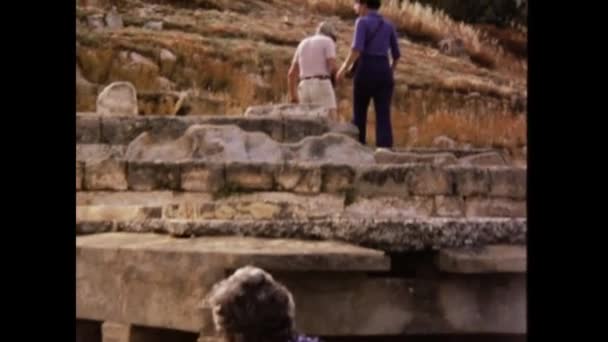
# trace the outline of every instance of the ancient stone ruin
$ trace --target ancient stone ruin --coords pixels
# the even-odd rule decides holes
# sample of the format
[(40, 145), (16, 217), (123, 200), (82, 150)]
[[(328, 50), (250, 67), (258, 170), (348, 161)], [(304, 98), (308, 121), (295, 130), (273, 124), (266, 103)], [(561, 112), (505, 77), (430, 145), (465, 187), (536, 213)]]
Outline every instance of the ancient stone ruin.
[(512, 163), (501, 151), (491, 149), (423, 148), (376, 150), (352, 140), (353, 127), (332, 125), (318, 108), (286, 106), (251, 108), (244, 116), (140, 116), (111, 110), (77, 114), (76, 171), (77, 318), (79, 339), (89, 341), (214, 341), (216, 337), (209, 311), (200, 304), (212, 285), (237, 267), (251, 264), (267, 269), (293, 291), (297, 305), (297, 329), (303, 333), (328, 337), (407, 336), (411, 335), (526, 334), (526, 168)]

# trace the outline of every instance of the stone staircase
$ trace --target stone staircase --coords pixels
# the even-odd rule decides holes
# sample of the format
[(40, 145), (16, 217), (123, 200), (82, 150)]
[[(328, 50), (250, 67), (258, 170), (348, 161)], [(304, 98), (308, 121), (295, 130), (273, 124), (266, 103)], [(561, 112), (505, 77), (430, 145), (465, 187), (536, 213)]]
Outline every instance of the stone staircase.
[(295, 115), (291, 106), (253, 108), (240, 117), (214, 116), (105, 116), (77, 113), (76, 212), (77, 282), (77, 316), (82, 337), (97, 323), (102, 341), (160, 341), (158, 332), (146, 335), (146, 329), (168, 329), (197, 336), (200, 342), (216, 339), (209, 311), (201, 304), (210, 287), (234, 269), (251, 263), (268, 270), (292, 290), (296, 300), (298, 330), (311, 335), (353, 337), (424, 334), (526, 334), (526, 168), (512, 165), (499, 152), (488, 149), (451, 150), (425, 149), (374, 151), (355, 142), (349, 127), (332, 125), (320, 117)]

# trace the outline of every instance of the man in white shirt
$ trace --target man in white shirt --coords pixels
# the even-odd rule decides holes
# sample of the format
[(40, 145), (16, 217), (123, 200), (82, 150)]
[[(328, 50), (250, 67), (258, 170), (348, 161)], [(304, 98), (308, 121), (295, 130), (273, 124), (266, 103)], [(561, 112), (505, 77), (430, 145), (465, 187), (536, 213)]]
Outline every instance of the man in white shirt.
[[(332, 117), (336, 118), (336, 99), (334, 89), (331, 80), (336, 71), (336, 47), (335, 40), (336, 35), (334, 27), (327, 22), (322, 22), (318, 27), (315, 35), (305, 38), (298, 46), (293, 59), (288, 75), (288, 84), (291, 103), (313, 104), (317, 104), (329, 109)], [(296, 90), (296, 82), (299, 77), (299, 83)]]

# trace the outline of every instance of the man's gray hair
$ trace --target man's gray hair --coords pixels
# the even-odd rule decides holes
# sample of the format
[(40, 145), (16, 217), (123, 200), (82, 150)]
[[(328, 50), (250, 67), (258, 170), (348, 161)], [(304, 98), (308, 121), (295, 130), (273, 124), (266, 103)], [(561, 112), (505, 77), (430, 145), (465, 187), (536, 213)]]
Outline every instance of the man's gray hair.
[(213, 320), (217, 330), (226, 334), (263, 337), (264, 341), (287, 341), (292, 337), (294, 326), (295, 305), (292, 295), (286, 287), (274, 280), (270, 274), (259, 268), (250, 266), (246, 266), (237, 270), (231, 276), (215, 285), (207, 299), (207, 303), (212, 310)]
[(318, 25), (316, 33), (325, 35), (335, 40), (336, 38), (336, 31), (334, 27), (330, 22), (324, 21)]

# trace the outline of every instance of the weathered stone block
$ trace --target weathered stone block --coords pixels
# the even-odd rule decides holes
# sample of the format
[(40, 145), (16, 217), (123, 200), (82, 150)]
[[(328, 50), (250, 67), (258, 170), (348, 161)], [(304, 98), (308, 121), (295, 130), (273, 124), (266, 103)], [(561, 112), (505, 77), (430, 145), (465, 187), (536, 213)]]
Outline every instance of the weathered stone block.
[(435, 215), (441, 217), (461, 217), (465, 216), (465, 205), (464, 201), (461, 197), (451, 196), (435, 196)]
[(374, 197), (372, 198), (357, 198), (354, 203), (345, 208), (345, 213), (346, 217), (357, 218), (371, 218), (402, 219), (410, 217), (429, 217), (433, 212), (433, 198), (425, 197), (410, 197), (406, 199), (395, 197)]
[(275, 170), (277, 166), (272, 164), (259, 163), (255, 164), (243, 163), (230, 163), (226, 165), (226, 185), (229, 189), (244, 190), (271, 190), (274, 185), (274, 178)]
[(407, 185), (413, 195), (448, 195), (452, 194), (452, 187), (453, 181), (450, 174), (443, 168), (429, 165), (414, 165), (409, 168), (408, 173), (408, 178)]
[(512, 167), (508, 168), (504, 167), (495, 167), (489, 169), (490, 181), (490, 195), (498, 197), (506, 197), (518, 199), (525, 199), (527, 190), (527, 175), (526, 173), (527, 169), (522, 167)]
[(353, 167), (348, 165), (326, 164), (321, 167), (322, 173), (322, 191), (331, 193), (348, 191), (353, 187), (356, 175), (356, 172)]
[(298, 193), (307, 193), (312, 194), (321, 192), (322, 180), (321, 166), (310, 164), (303, 164), (289, 163), (282, 165), (276, 169), (275, 178), (278, 190), (292, 191)]
[(143, 162), (130, 162), (128, 165), (128, 185), (131, 190), (141, 191), (162, 190), (180, 190), (180, 168), (179, 164), (173, 163)]
[(101, 118), (101, 142), (109, 144), (128, 144), (142, 133), (148, 129), (148, 120), (144, 117), (115, 117), (109, 116)]
[(446, 169), (450, 173), (455, 185), (455, 194), (465, 196), (482, 196), (488, 194), (490, 187), (490, 179), (489, 174), (486, 168), (474, 167), (450, 167)]
[(77, 221), (108, 221), (113, 220), (120, 221), (141, 220), (161, 218), (161, 207), (130, 206), (112, 205), (97, 205), (93, 206), (76, 206), (76, 215)]
[(164, 206), (162, 212), (162, 217), (165, 219), (199, 219), (199, 214), (198, 216), (200, 204), (194, 203), (177, 203), (175, 204), (169, 204)]
[(84, 162), (78, 161), (76, 163), (76, 190), (80, 190), (83, 188), (84, 168)]
[(100, 116), (96, 115), (81, 115), (76, 115), (76, 143), (83, 144), (88, 144), (99, 143), (101, 138), (101, 120)]
[(527, 254), (525, 246), (509, 245), (496, 245), (492, 246), (485, 246), (478, 249), (446, 249), (440, 251), (437, 260), (438, 267), (441, 271), (453, 273), (478, 274), (483, 273), (526, 273), (526, 268)]
[(527, 211), (526, 201), (500, 198), (470, 198), (466, 200), (466, 217), (526, 217)]
[(290, 119), (285, 119), (284, 123), (283, 142), (297, 142), (307, 137), (312, 136), (319, 136), (324, 134), (329, 131), (329, 127), (319, 120), (312, 119), (288, 118)]
[(410, 169), (408, 166), (394, 165), (372, 165), (370, 166), (364, 166), (358, 169), (354, 187), (357, 194), (366, 195), (379, 195), (409, 196), (409, 186), (407, 180)]
[(216, 192), (222, 188), (225, 182), (224, 175), (224, 164), (200, 163), (189, 163), (181, 165), (181, 188), (186, 191), (207, 192)]
[(84, 188), (87, 190), (127, 190), (128, 186), (127, 187), (126, 163), (121, 160), (110, 158), (105, 159), (87, 161), (85, 164), (84, 183)]

